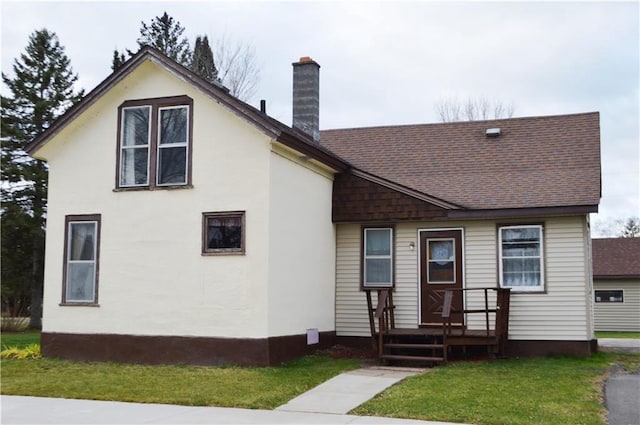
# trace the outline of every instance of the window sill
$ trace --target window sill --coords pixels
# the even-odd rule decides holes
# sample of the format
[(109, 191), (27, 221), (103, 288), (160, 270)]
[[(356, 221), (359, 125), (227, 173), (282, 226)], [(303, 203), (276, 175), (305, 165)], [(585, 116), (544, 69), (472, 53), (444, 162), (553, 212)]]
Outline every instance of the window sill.
[(516, 287), (500, 287), (503, 289), (510, 289), (510, 293), (513, 294), (545, 294), (547, 293), (546, 289), (542, 288), (530, 289), (524, 289)]
[(242, 251), (229, 251), (209, 252), (202, 252), (201, 255), (204, 256), (227, 256), (231, 255), (242, 256), (246, 255), (244, 250)]
[(66, 307), (99, 307), (101, 306), (97, 303), (87, 302), (63, 302), (59, 303), (59, 306)]
[(395, 285), (393, 284), (391, 285), (361, 285), (360, 289), (361, 291), (370, 290), (374, 290), (391, 289), (395, 289)]
[(195, 187), (189, 184), (187, 185), (183, 185), (161, 186), (142, 186), (128, 187), (114, 188), (112, 192), (120, 192), (141, 191), (145, 191), (168, 190), (175, 190), (188, 189), (192, 189)]

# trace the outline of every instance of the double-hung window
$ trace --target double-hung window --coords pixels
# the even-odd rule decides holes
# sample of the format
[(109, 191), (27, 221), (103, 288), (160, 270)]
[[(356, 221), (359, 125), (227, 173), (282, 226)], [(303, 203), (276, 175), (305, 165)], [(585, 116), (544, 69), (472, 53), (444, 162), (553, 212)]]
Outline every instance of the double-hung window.
[(191, 132), (193, 101), (184, 95), (179, 97), (128, 101), (121, 106), (119, 115), (120, 129), (118, 151), (119, 155), (117, 179), (117, 187), (122, 189), (133, 188), (152, 188), (190, 185)]
[(393, 287), (393, 228), (365, 228), (363, 231), (363, 288), (378, 287)]
[(511, 288), (516, 291), (540, 292), (544, 290), (543, 226), (539, 225), (516, 225), (499, 227), (499, 255), (500, 285), (504, 288)]
[(63, 289), (62, 304), (98, 304), (98, 279), (100, 224), (100, 215), (79, 215), (77, 216), (67, 216), (65, 222), (65, 236)]

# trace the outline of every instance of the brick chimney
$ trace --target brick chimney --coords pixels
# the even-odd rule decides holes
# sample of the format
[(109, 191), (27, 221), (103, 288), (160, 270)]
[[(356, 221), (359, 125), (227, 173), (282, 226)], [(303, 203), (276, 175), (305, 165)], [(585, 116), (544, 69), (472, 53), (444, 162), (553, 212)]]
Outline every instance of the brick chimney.
[(299, 62), (293, 63), (293, 115), (292, 126), (303, 131), (312, 136), (314, 143), (319, 144), (319, 73), (320, 65), (314, 61), (309, 57), (301, 57)]

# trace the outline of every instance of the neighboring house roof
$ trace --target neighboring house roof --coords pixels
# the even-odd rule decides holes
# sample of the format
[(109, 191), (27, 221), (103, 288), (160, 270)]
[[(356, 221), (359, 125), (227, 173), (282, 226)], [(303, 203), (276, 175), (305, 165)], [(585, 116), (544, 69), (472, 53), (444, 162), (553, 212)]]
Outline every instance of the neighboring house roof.
[[(434, 124), (374, 127), (330, 130), (321, 131), (320, 144), (356, 167), (388, 180), (460, 206), (464, 209), (482, 210), (554, 207), (584, 207), (585, 212), (596, 211), (600, 196), (600, 164), (599, 113), (595, 113)], [(487, 137), (485, 133), (488, 128), (501, 128), (500, 137)]]
[(640, 278), (640, 236), (633, 238), (614, 238), (592, 239), (593, 273), (594, 278)]
[(280, 142), (311, 158), (315, 159), (337, 170), (345, 169), (349, 164), (326, 149), (313, 143), (312, 137), (296, 129), (291, 128), (267, 115), (256, 108), (244, 102), (229, 94), (223, 87), (209, 82), (166, 56), (156, 49), (145, 46), (83, 98), (80, 102), (72, 107), (49, 128), (27, 146), (26, 152), (33, 156), (45, 144), (96, 101), (141, 64), (148, 60), (162, 67), (179, 78), (191, 84), (232, 112), (246, 119), (264, 132)]

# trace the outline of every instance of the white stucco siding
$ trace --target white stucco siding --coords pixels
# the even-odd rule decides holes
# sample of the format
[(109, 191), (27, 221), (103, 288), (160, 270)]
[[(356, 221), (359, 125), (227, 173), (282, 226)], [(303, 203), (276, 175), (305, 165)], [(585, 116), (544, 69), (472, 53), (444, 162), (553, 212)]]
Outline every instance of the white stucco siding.
[(640, 332), (640, 279), (594, 279), (594, 290), (619, 291), (623, 291), (623, 302), (595, 302), (595, 331), (627, 331)]
[[(590, 320), (588, 297), (589, 286), (585, 256), (585, 217), (533, 218), (527, 222), (544, 223), (546, 293), (511, 293), (510, 338), (528, 340), (586, 340), (591, 338), (588, 324)], [(403, 327), (417, 327), (419, 312), (418, 274), (419, 270), (418, 251), (409, 249), (409, 243), (414, 242), (418, 247), (418, 230), (461, 228), (464, 234), (464, 280), (466, 288), (495, 287), (498, 283), (497, 225), (507, 220), (478, 220), (463, 222), (435, 222), (401, 223), (396, 225), (396, 289), (394, 295), (397, 325)], [(340, 224), (337, 228), (337, 302), (336, 306), (337, 334), (347, 336), (370, 336), (364, 293), (359, 290), (360, 278), (360, 225)], [(468, 308), (480, 308), (484, 303), (481, 292), (474, 292), (465, 301)], [(479, 315), (469, 315), (466, 322), (470, 328), (484, 328), (484, 318)]]
[(321, 331), (335, 331), (335, 230), (331, 219), (332, 175), (315, 171), (274, 151), (270, 156), (269, 203), (269, 267), (268, 290), (268, 328), (269, 336), (304, 334), (307, 329), (316, 328)]
[[(43, 331), (50, 332), (237, 337), (267, 337), (268, 197), (270, 142), (268, 137), (194, 88), (147, 61), (120, 82), (45, 146), (40, 153), (49, 160), (50, 173)], [(193, 99), (193, 150), (192, 173), (193, 189), (115, 191), (117, 136), (117, 107), (127, 100), (171, 96), (186, 95)], [(100, 247), (99, 307), (60, 306), (61, 297), (65, 214), (101, 214), (102, 223)], [(246, 255), (201, 256), (202, 212), (246, 211)]]

